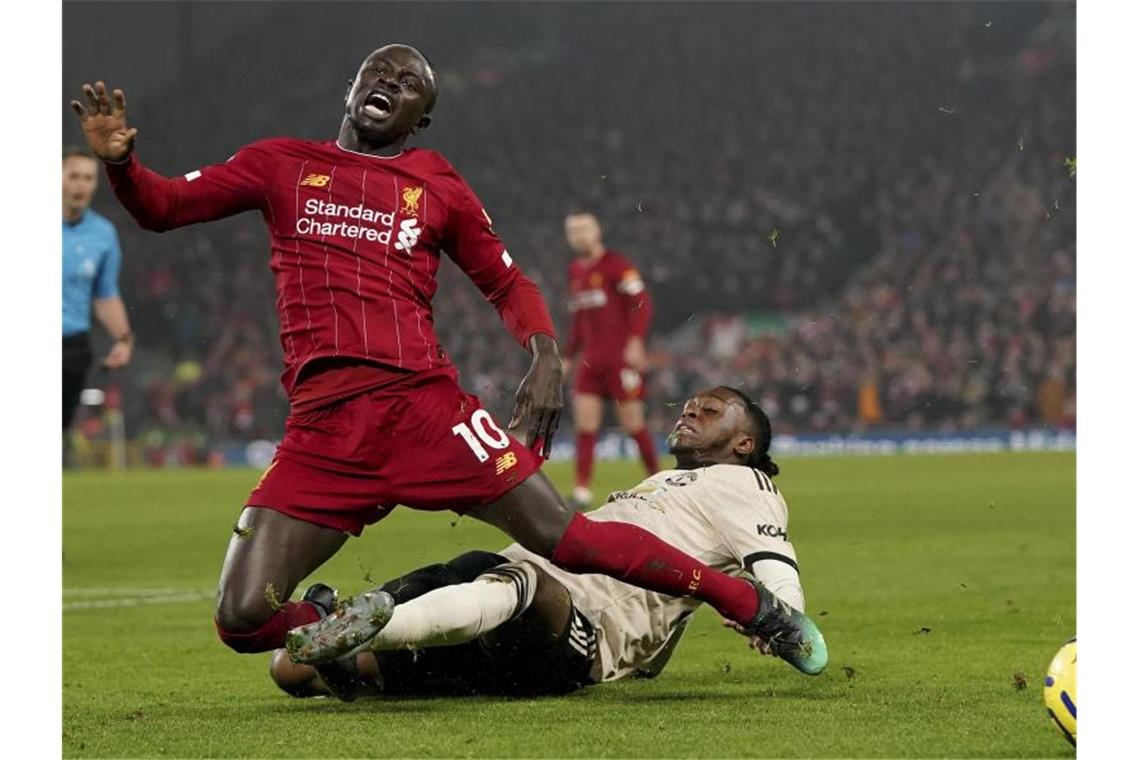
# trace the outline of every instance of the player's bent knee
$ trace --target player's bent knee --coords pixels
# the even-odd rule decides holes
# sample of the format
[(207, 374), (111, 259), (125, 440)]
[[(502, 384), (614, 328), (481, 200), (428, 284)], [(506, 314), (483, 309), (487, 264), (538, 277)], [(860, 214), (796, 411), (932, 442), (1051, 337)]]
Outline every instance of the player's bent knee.
[(532, 588), (528, 604), (506, 624), (484, 635), (484, 644), (500, 649), (515, 650), (521, 643), (547, 642), (559, 637), (566, 627), (572, 608), (572, 599), (569, 592), (562, 583), (546, 572), (537, 564), (523, 560), (503, 567), (513, 567), (525, 570)]
[(531, 609), (539, 613), (545, 619), (560, 620), (563, 624), (572, 604), (572, 598), (567, 588), (558, 580), (534, 563), (527, 563), (535, 569), (535, 589)]
[(224, 633), (246, 634), (259, 630), (275, 613), (265, 598), (258, 599), (251, 594), (240, 591), (229, 591), (223, 590), (219, 597), (215, 612), (215, 620), (222, 640), (235, 649), (233, 642), (227, 639)]

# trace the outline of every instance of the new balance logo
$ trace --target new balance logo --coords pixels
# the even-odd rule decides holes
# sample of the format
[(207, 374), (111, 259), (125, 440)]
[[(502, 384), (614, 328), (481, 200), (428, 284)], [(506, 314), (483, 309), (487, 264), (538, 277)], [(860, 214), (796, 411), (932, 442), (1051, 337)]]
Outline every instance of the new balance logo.
[(300, 183), (300, 186), (319, 187), (324, 187), (330, 182), (330, 175), (311, 173), (306, 176)]
[(410, 254), (417, 242), (422, 230), (418, 225), (418, 220), (414, 218), (404, 219), (400, 224), (400, 229), (395, 249), (401, 251), (406, 251)]
[(517, 455), (513, 452), (508, 452), (497, 458), (495, 462), (495, 467), (496, 475), (500, 475), (506, 471), (516, 466), (518, 462)]

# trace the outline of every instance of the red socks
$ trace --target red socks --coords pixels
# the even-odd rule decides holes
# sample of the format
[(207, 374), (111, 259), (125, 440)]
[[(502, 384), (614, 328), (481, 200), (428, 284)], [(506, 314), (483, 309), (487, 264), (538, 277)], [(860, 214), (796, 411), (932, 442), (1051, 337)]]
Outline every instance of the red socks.
[[(594, 461), (594, 453), (597, 437), (596, 433), (577, 432), (576, 437), (576, 485), (582, 487), (589, 487), (592, 477)], [(658, 471), (658, 455), (655, 443), (648, 429), (644, 428), (638, 433), (630, 435), (636, 444), (643, 463), (648, 473), (653, 474)]]
[(748, 581), (733, 577), (709, 567), (639, 527), (627, 523), (591, 520), (580, 514), (575, 514), (551, 557), (554, 564), (568, 571), (578, 573), (600, 573), (648, 590), (675, 596), (693, 596), (711, 605), (723, 616), (743, 624), (750, 623), (758, 608), (758, 597), (755, 589)]
[[(576, 485), (582, 487), (589, 487), (592, 477), (594, 461), (594, 453), (597, 435), (593, 433), (578, 432), (576, 436)], [(653, 474), (658, 471), (658, 455), (655, 443), (648, 429), (644, 428), (631, 436), (637, 446), (642, 461), (648, 473)]]
[(293, 628), (320, 620), (322, 615), (311, 602), (286, 602), (269, 620), (256, 630), (247, 632), (232, 632), (224, 630), (215, 618), (215, 623), (219, 637), (229, 647), (239, 653), (255, 653), (273, 650), (284, 646), (286, 634)]
[(656, 445), (647, 429), (643, 428), (642, 430), (631, 436), (635, 442), (646, 470), (651, 475), (658, 471), (658, 462)]
[(577, 432), (576, 437), (576, 486), (588, 488), (592, 478), (595, 445), (597, 437), (596, 433)]

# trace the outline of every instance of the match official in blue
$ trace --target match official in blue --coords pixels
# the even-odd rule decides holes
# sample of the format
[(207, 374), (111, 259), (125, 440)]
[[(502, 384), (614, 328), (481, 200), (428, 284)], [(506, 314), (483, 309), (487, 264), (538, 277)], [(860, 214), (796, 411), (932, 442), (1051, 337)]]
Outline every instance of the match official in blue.
[(98, 163), (93, 154), (83, 149), (64, 149), (62, 162), (63, 188), (62, 330), (63, 430), (69, 429), (92, 359), (89, 335), (92, 311), (114, 341), (102, 365), (110, 370), (129, 364), (135, 340), (117, 282), (122, 255), (116, 230), (111, 221), (89, 209), (97, 186)]

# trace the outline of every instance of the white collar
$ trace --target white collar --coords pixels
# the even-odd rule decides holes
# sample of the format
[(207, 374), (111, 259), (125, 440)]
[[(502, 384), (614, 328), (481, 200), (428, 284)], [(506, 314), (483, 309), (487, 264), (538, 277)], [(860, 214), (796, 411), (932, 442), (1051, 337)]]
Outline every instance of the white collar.
[(398, 158), (403, 155), (406, 151), (403, 149), (397, 154), (393, 156), (382, 156), (355, 151), (345, 148), (339, 144), (339, 137), (333, 142), (340, 150), (346, 152), (374, 159), (387, 160)]

